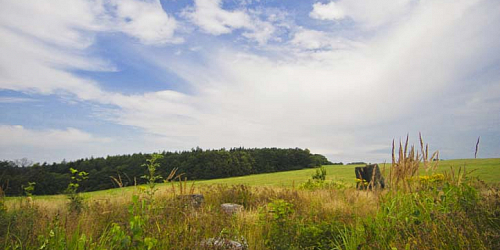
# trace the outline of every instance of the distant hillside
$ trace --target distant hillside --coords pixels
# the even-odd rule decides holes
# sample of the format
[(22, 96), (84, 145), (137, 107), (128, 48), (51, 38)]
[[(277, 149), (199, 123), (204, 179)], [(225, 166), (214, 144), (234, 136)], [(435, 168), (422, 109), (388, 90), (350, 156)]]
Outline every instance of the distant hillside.
[[(324, 156), (317, 154), (311, 154), (308, 149), (293, 148), (287, 149), (271, 148), (253, 149), (240, 148), (209, 150), (197, 148), (190, 151), (174, 152), (162, 152), (164, 158), (160, 160), (161, 167), (156, 172), (165, 178), (173, 168), (178, 168), (177, 174), (184, 173), (183, 177), (187, 177), (190, 180), (212, 179), (247, 175), (252, 174), (265, 173), (303, 169), (331, 163)], [(8, 161), (0, 161), (0, 185), (7, 195), (23, 195), (23, 186), (27, 186), (28, 182), (36, 182), (35, 195), (45, 195), (62, 193), (70, 181), (70, 168), (89, 173), (89, 178), (81, 183), (80, 187), (81, 191), (91, 191), (102, 190), (117, 187), (117, 183), (112, 178), (121, 179), (123, 186), (146, 183), (141, 177), (146, 174), (146, 168), (142, 166), (150, 156), (150, 154), (140, 154), (109, 156), (105, 158), (98, 158), (82, 159), (70, 162), (36, 164), (30, 167), (19, 167)]]

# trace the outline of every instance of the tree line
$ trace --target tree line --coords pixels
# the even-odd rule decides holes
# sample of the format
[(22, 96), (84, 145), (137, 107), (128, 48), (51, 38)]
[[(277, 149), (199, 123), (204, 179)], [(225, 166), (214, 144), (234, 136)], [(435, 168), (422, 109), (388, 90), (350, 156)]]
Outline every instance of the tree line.
[[(68, 162), (64, 161), (59, 163), (36, 163), (29, 167), (17, 166), (13, 161), (0, 161), (0, 186), (6, 195), (13, 196), (23, 195), (25, 187), (31, 182), (37, 183), (33, 195), (49, 195), (63, 193), (71, 180), (70, 168), (88, 173), (88, 178), (81, 182), (79, 186), (80, 191), (92, 191), (108, 189), (117, 187), (144, 184), (146, 180), (140, 177), (146, 174), (147, 169), (143, 165), (152, 154), (136, 153), (138, 154), (110, 156), (98, 158), (89, 158)], [(171, 152), (162, 152), (163, 157), (159, 162), (157, 173), (166, 178), (173, 169), (177, 169), (177, 174), (183, 173), (182, 177), (191, 180), (200, 180), (230, 177), (261, 173), (266, 173), (310, 168), (322, 165), (331, 164), (323, 155), (311, 153), (308, 149), (292, 148), (287, 149), (273, 148), (239, 148), (206, 150), (196, 148), (189, 151)]]

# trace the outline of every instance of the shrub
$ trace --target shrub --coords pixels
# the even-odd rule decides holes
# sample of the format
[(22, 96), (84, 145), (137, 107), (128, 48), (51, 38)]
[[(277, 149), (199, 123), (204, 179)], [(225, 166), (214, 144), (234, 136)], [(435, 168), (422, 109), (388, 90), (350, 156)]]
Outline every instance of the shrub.
[(309, 222), (311, 223), (304, 224), (299, 227), (297, 240), (297, 244), (300, 249), (320, 250), (323, 249), (332, 249), (337, 241), (340, 239), (339, 229), (337, 225), (331, 222)]
[(280, 199), (279, 199), (267, 204), (266, 209), (261, 210), (260, 215), (262, 224), (268, 226), (267, 231), (264, 235), (265, 245), (271, 249), (276, 250), (286, 250), (291, 249), (294, 240), (296, 236), (296, 224), (292, 217), (294, 212), (293, 206), (292, 204)]
[(325, 181), (326, 179), (326, 174), (327, 176), (326, 169), (324, 166), (320, 166), (322, 167), (317, 168), (314, 175), (312, 175), (312, 179), (314, 180), (318, 180)]

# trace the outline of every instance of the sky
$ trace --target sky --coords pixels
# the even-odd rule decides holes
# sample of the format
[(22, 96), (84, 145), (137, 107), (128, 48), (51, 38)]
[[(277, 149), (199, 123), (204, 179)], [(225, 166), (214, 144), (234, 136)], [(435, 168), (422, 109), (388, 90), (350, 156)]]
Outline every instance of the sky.
[(0, 0), (0, 159), (11, 160), (27, 158), (37, 162), (53, 162), (131, 153), (188, 150), (198, 147), (206, 149), (240, 147), (307, 148), (335, 162), (390, 162), (392, 140), (397, 143), (409, 135), (411, 143), (417, 143), (419, 131), (432, 151), (439, 150), (441, 159), (473, 158), (477, 139), (481, 136), (478, 158), (500, 157), (500, 0), (340, 0), (336, 1), (228, 0)]

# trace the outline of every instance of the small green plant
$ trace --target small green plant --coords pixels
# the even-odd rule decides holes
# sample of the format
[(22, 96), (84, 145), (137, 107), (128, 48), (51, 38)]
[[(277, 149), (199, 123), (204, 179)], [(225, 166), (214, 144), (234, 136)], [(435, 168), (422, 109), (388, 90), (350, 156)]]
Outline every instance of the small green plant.
[(84, 206), (84, 198), (80, 195), (78, 191), (79, 185), (80, 182), (88, 178), (88, 173), (71, 168), (70, 167), (71, 176), (71, 180), (66, 189), (65, 192), (69, 200), (69, 209), (70, 211), (81, 212)]
[(267, 224), (269, 227), (264, 237), (266, 246), (274, 250), (286, 250), (290, 249), (293, 245), (294, 240), (296, 235), (297, 226), (292, 217), (295, 211), (294, 212), (293, 204), (287, 202), (281, 199), (277, 199), (267, 205), (267, 209), (261, 210), (260, 215), (260, 219), (263, 224)]
[(313, 180), (309, 179), (308, 181), (303, 183), (298, 186), (299, 189), (309, 190), (313, 190), (325, 188), (328, 186), (328, 183), (324, 182), (326, 181), (321, 181)]
[(58, 249), (66, 249), (68, 248), (66, 240), (66, 235), (65, 231), (60, 225), (59, 217), (57, 215), (50, 224), (48, 232), (44, 235), (40, 235), (38, 236), (39, 246), (37, 249), (43, 250)]
[(336, 223), (329, 221), (324, 221), (322, 222), (310, 222), (300, 225), (298, 232), (297, 243), (299, 249), (309, 249), (313, 250), (332, 249), (335, 244), (335, 242), (339, 240), (340, 236), (338, 230), (338, 226)]
[(317, 168), (315, 172), (316, 173), (312, 175), (312, 179), (315, 180), (325, 181), (327, 173), (326, 172), (326, 168), (324, 166), (320, 166), (322, 167)]
[(301, 189), (312, 190), (328, 188), (343, 188), (346, 186), (340, 182), (333, 181), (331, 182), (327, 182), (326, 179), (327, 172), (325, 167), (321, 166), (314, 171), (316, 172), (312, 175), (312, 179), (310, 179), (306, 182), (299, 185), (298, 188)]
[(364, 241), (364, 235), (363, 231), (355, 227), (356, 226), (352, 227), (344, 226), (344, 228), (340, 229), (339, 230), (339, 237), (335, 239), (334, 247), (331, 249), (340, 250), (356, 250), (361, 249), (362, 244)]
[(116, 223), (112, 223), (111, 225), (111, 229), (110, 230), (106, 232), (105, 237), (109, 241), (108, 246), (112, 249), (122, 250), (129, 249), (131, 245), (131, 237), (126, 233), (122, 227)]
[(152, 211), (151, 204), (146, 205), (144, 200), (140, 200), (138, 196), (132, 196), (133, 202), (129, 207), (129, 213), (130, 217), (129, 222), (129, 236), (131, 247), (130, 249), (135, 249), (139, 250), (146, 249), (148, 250), (153, 248), (159, 241), (153, 237), (148, 237), (146, 228), (150, 219), (150, 215)]
[(151, 158), (146, 160), (147, 163), (146, 163), (141, 166), (147, 167), (148, 173), (149, 174), (141, 176), (141, 178), (146, 179), (148, 188), (144, 191), (148, 197), (148, 201), (152, 202), (154, 195), (155, 194), (157, 190), (156, 185), (156, 181), (162, 179), (162, 177), (158, 175), (156, 175), (156, 170), (160, 165), (157, 161), (163, 158), (163, 155), (156, 153), (155, 153), (151, 155)]
[(35, 188), (36, 182), (28, 182), (28, 186), (23, 187), (24, 191), (26, 195), (26, 196), (31, 197), (33, 194)]

